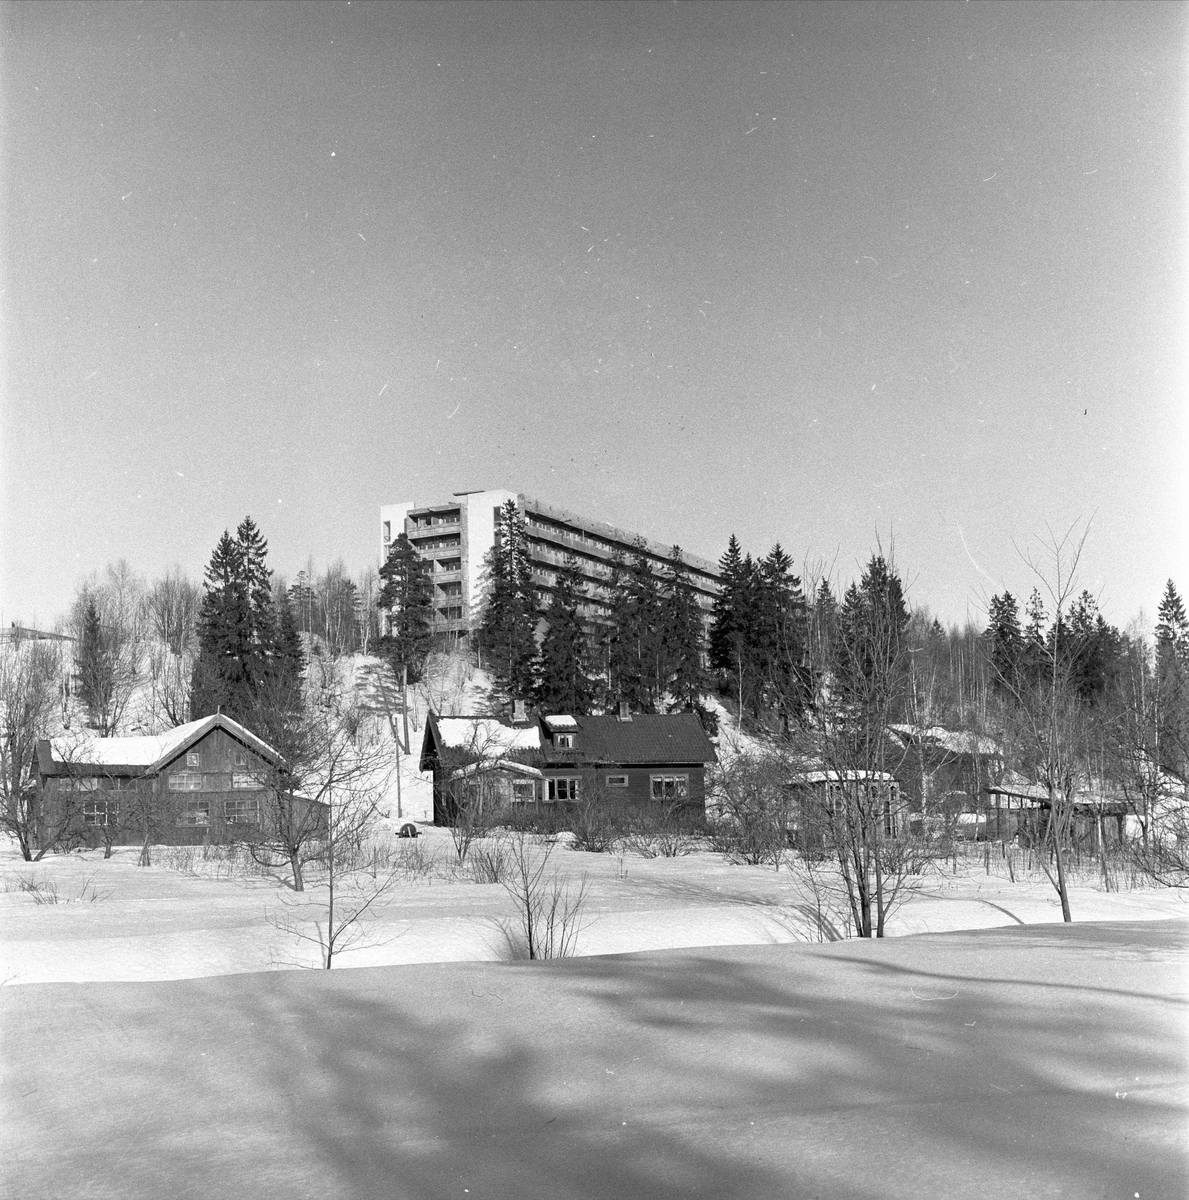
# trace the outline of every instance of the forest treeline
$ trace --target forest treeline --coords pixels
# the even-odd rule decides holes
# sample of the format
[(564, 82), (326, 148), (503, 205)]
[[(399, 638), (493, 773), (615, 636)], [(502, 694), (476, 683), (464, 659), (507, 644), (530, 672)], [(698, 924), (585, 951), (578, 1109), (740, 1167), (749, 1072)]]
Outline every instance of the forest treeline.
[[(1019, 720), (1037, 690), (1058, 688), (1080, 723), (1083, 757), (1156, 763), (1183, 771), (1186, 757), (1189, 630), (1183, 602), (1171, 580), (1160, 597), (1154, 635), (1109, 624), (1088, 591), (1052, 590), (1041, 577), (1023, 604), (1007, 591), (990, 598), (986, 627), (945, 628), (920, 605), (912, 606), (891, 557), (874, 552), (859, 579), (843, 587), (826, 578), (803, 580), (780, 545), (755, 558), (732, 536), (720, 560), (721, 588), (709, 614), (700, 607), (678, 546), (663, 566), (641, 546), (612, 562), (612, 575), (596, 596), (573, 555), (556, 568), (547, 588), (535, 578), (523, 518), (512, 504), (500, 514), (498, 536), (487, 560), (486, 599), (471, 643), (492, 678), (495, 704), (523, 699), (543, 711), (598, 712), (624, 701), (637, 712), (696, 711), (712, 726), (706, 698), (716, 696), (752, 732), (780, 739), (823, 732), (832, 715), (871, 703), (874, 680), (883, 721), (1001, 733)], [(68, 707), (62, 689), (74, 686), (88, 724), (103, 736), (128, 731), (133, 697), (142, 696), (137, 726), (163, 729), (217, 709), (249, 721), (261, 695), (295, 690), (320, 658), (370, 650), (416, 681), (433, 646), (433, 595), (428, 566), (402, 533), (379, 572), (352, 580), (341, 565), (284, 582), (267, 565), (267, 543), (248, 517), (214, 547), (201, 588), (176, 570), (146, 585), (123, 562), (82, 583), (63, 627), (76, 639), (70, 680), (43, 646), (44, 708)], [(17, 769), (6, 750), (8, 780)]]

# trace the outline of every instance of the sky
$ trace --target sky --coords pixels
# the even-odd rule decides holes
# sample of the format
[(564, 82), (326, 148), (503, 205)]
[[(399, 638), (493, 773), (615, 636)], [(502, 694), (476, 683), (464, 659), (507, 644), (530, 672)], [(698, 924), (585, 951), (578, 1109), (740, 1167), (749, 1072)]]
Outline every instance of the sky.
[(948, 622), (981, 621), (992, 593), (1026, 594), (1052, 566), (1044, 540), (1087, 531), (1080, 580), (1115, 624), (1155, 610), (1168, 577), (1189, 592), (1189, 406), (1186, 402), (1186, 6), (1178, 4), (847, 4), (89, 3), (0, 8), (2, 335), (0, 620), (52, 624), (88, 574), (121, 557), (150, 579), (177, 564), (198, 579), (220, 534), (250, 513), (269, 541), (271, 566), (285, 576), (341, 558), (353, 573), (379, 561), (379, 505), (503, 486), (716, 559), (732, 533), (756, 556), (779, 541), (807, 573), (849, 582), (878, 547), (893, 555), (913, 601)]

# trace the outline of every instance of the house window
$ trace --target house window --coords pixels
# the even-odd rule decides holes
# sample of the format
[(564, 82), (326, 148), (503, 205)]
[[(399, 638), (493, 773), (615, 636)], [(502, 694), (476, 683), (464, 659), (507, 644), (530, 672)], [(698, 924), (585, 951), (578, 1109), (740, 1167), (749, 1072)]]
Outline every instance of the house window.
[(200, 753), (197, 751), (191, 751), (186, 753), (186, 766), (189, 767), (196, 768), (200, 767)]
[(224, 809), (225, 819), (229, 824), (259, 824), (260, 818), (259, 801), (254, 798), (250, 799), (244, 798), (225, 801)]
[(240, 749), (233, 749), (231, 756), (231, 766), (239, 768), (246, 768), (249, 764), (246, 750)]
[(67, 782), (67, 787), (71, 790), (81, 792), (99, 791), (99, 781), (98, 777), (75, 777)]
[(578, 800), (579, 786), (579, 777), (557, 777), (548, 779), (548, 802), (572, 802)]
[(532, 803), (536, 801), (536, 784), (531, 780), (513, 780), (511, 785), (512, 803)]
[(261, 786), (260, 782), (252, 773), (243, 771), (235, 771), (231, 777), (231, 786), (232, 790), (255, 790)]
[(554, 735), (554, 748), (567, 749), (573, 748), (573, 734), (565, 733), (566, 734), (559, 733)]
[(628, 785), (628, 774), (614, 774), (606, 776), (606, 786), (612, 788), (626, 788)]
[(175, 772), (169, 776), (168, 791), (203, 791), (203, 775), (197, 772), (185, 771)]
[(664, 801), (670, 801), (685, 798), (688, 792), (688, 775), (651, 775), (650, 780), (650, 792), (653, 800)]
[(83, 820), (85, 825), (90, 826), (105, 827), (116, 823), (117, 808), (115, 803), (103, 800), (88, 801), (83, 804)]
[(186, 826), (195, 826), (204, 827), (210, 825), (210, 804), (206, 799), (199, 801), (187, 801), (181, 817), (180, 824)]

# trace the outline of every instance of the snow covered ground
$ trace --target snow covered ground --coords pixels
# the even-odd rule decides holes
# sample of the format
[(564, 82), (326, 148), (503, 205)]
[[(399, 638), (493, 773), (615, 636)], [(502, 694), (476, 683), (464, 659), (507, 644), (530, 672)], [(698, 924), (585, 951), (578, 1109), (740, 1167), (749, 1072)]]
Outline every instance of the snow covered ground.
[(146, 983), (47, 984), (0, 988), (0, 1027), (4, 1032), (0, 1169), (3, 1195), (32, 1200), (220, 1200), (224, 1197), (417, 1200), (450, 1196), (540, 1200), (769, 1200), (776, 1197), (852, 1200), (1037, 1197), (1181, 1200), (1189, 1191), (1186, 1131), (1185, 921), (1043, 925), (823, 945), (750, 945), (532, 963), (452, 963), (342, 971), (289, 971)]
[[(24, 864), (11, 846), (0, 854), (0, 979), (11, 984), (179, 979), (280, 969), (317, 962), (316, 947), (276, 928), (286, 920), (312, 932), (325, 921), (326, 887), (316, 884), (299, 896), (291, 892), (285, 871), (252, 873), (216, 859), (203, 863), (200, 848), (156, 849), (152, 868), (137, 867), (138, 848), (117, 849), (109, 862), (96, 850)], [(575, 852), (562, 842), (553, 849), (549, 867), (575, 883), (585, 876), (590, 890), (576, 952), (586, 956), (712, 945), (775, 944), (818, 940), (805, 908), (813, 899), (790, 871), (730, 864), (708, 849), (673, 859)], [(363, 943), (335, 960), (340, 968), (509, 958), (505, 928), (516, 923), (516, 907), (501, 884), (478, 884), (458, 864), (448, 831), (423, 826), (421, 838), (388, 843), (394, 853), (416, 856), (368, 917)], [(891, 936), (1061, 921), (1056, 894), (1040, 872), (1012, 883), (994, 858), (991, 875), (975, 860), (929, 874), (890, 922)], [(1189, 897), (1175, 890), (1146, 887), (1108, 892), (1084, 882), (1071, 889), (1074, 921), (1144, 921), (1189, 916)]]

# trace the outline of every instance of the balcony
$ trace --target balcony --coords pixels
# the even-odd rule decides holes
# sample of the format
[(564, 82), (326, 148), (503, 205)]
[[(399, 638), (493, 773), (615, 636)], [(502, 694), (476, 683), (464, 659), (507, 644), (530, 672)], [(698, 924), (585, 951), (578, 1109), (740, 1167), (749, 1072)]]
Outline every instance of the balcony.
[(461, 523), (458, 519), (450, 522), (444, 522), (431, 525), (413, 525), (406, 530), (407, 535), (411, 541), (448, 534), (459, 534), (461, 530)]

